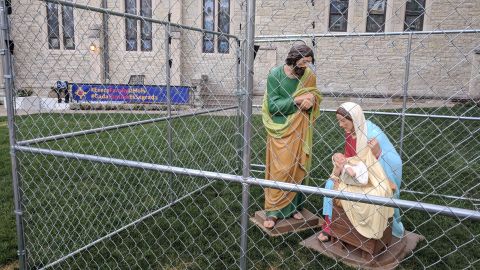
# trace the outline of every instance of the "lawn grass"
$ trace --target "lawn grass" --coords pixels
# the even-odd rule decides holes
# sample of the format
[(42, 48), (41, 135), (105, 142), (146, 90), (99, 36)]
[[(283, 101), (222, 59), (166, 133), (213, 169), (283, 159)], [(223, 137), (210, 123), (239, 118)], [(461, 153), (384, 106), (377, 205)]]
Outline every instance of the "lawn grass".
[(0, 117), (0, 197), (0, 265), (6, 264), (16, 259), (16, 249), (17, 245), (16, 241), (15, 224), (15, 218), (13, 214), (14, 207), (13, 200), (13, 192), (11, 176), (11, 165), (9, 145), (9, 140), (7, 122), (7, 117)]
[[(38, 268), (119, 228), (205, 185), (209, 186), (150, 218), (70, 258), (54, 267), (60, 269), (117, 268), (154, 269), (173, 269), (238, 268), (242, 185), (216, 181), (48, 156), (20, 153), (18, 157), (25, 212), (24, 216), (29, 268)], [(239, 168), (236, 156), (236, 121), (234, 117), (206, 115), (172, 120), (173, 156), (168, 160), (167, 135), (167, 122), (162, 122), (33, 145), (38, 147), (161, 164), (228, 173), (234, 173)], [(401, 198), (471, 209), (475, 209), (471, 202), (433, 196), (432, 193), (479, 198), (478, 175), (480, 168), (478, 157), (480, 150), (478, 121), (457, 121), (434, 119), (407, 118), (403, 153), (404, 167), (404, 189), (424, 192), (424, 194), (402, 192)], [(406, 229), (422, 234), (427, 238), (401, 265), (406, 269), (427, 268), (480, 268), (479, 242), (480, 226), (477, 222), (456, 219), (405, 209), (403, 219)], [(248, 266), (261, 269), (299, 269), (348, 268), (341, 263), (297, 245), (301, 240), (311, 235), (313, 230), (271, 239), (249, 222), (248, 235)], [(150, 115), (98, 114), (72, 115), (44, 114), (16, 118), (19, 140), (145, 119), (155, 117)], [(0, 125), (2, 165), (1, 178), (3, 190), (1, 227), (0, 265), (17, 258), (9, 161), (6, 127)], [(343, 138), (332, 114), (324, 113), (316, 124), (312, 185), (322, 185), (331, 170), (330, 154), (341, 150)], [(252, 132), (252, 163), (263, 164), (265, 157), (265, 136), (260, 117), (254, 116)], [(401, 118), (388, 116), (376, 116), (371, 119), (381, 126), (394, 142), (399, 140)], [(460, 107), (410, 112), (421, 113), (480, 115), (479, 107)], [(249, 214), (263, 207), (263, 192), (260, 187), (251, 186)], [(322, 202), (320, 196), (307, 196), (306, 208), (320, 215)]]

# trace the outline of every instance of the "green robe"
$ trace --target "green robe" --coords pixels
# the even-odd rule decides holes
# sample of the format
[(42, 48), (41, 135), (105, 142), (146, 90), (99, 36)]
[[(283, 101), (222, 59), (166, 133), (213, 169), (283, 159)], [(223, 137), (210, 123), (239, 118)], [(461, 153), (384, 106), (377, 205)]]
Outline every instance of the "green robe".
[(296, 112), (298, 109), (294, 102), (292, 94), (296, 91), (299, 80), (290, 78), (285, 74), (284, 70), (283, 65), (275, 67), (271, 70), (267, 80), (267, 86), (268, 108), (271, 115), (272, 120), (276, 123), (281, 124), (285, 123), (287, 116)]

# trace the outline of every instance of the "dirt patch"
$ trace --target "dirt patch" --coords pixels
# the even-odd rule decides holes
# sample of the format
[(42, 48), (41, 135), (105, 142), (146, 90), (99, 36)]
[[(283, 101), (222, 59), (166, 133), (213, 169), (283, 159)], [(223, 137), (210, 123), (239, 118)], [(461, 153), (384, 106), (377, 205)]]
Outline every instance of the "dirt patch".
[(13, 262), (12, 262), (6, 265), (0, 266), (0, 270), (15, 270), (19, 269), (19, 262), (17, 261)]

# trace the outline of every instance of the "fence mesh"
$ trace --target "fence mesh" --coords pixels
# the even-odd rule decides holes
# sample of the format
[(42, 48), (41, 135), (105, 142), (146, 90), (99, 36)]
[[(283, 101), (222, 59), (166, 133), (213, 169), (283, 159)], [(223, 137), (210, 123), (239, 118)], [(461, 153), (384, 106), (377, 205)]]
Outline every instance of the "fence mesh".
[[(20, 209), (15, 209), (23, 222), (17, 233), (26, 246), (19, 248), (24, 268), (90, 269), (189, 269), (222, 268), (295, 269), (377, 268), (434, 269), (480, 268), (478, 209), (480, 202), (479, 170), (480, 22), (480, 4), (476, 1), (373, 0), (363, 1), (271, 1), (209, 0), (43, 1), (21, 0), (12, 2), (12, 15), (5, 14), (9, 31), (2, 31), (15, 42), (14, 52), (3, 73), (15, 75), (11, 85), (6, 79), (7, 104), (11, 109), (15, 169)], [(264, 208), (265, 168), (267, 137), (260, 110), (270, 69), (283, 63), (290, 49), (297, 44), (308, 44), (316, 54), (313, 68), (322, 97), (320, 116), (313, 125), (312, 165), (309, 186), (296, 185), (293, 191), (303, 190), (304, 208), (323, 220), (323, 188), (332, 170), (332, 154), (344, 151), (345, 139), (334, 112), (343, 102), (352, 101), (361, 105), (367, 119), (378, 125), (402, 157), (403, 175), (400, 189), (401, 219), (406, 231), (425, 237), (412, 250), (385, 263), (381, 260), (394, 252), (388, 248), (366, 260), (353, 262), (351, 258), (368, 243), (361, 241), (358, 247), (343, 245), (344, 256), (328, 255), (334, 244), (321, 252), (299, 243), (322, 230), (315, 224), (303, 230), (291, 230), (274, 238), (255, 222), (242, 223), (242, 192), (248, 192), (247, 216), (252, 217)], [(247, 30), (253, 16), (255, 20), (255, 58), (253, 67), (248, 65)], [(68, 81), (68, 92), (56, 88), (56, 81)], [(242, 247), (242, 225), (246, 231), (246, 245)], [(247, 5), (256, 5), (253, 15), (248, 13)], [(253, 105), (252, 116), (245, 108), (251, 101)], [(246, 186), (245, 169), (249, 179), (257, 179)], [(250, 79), (254, 88), (248, 89)]]

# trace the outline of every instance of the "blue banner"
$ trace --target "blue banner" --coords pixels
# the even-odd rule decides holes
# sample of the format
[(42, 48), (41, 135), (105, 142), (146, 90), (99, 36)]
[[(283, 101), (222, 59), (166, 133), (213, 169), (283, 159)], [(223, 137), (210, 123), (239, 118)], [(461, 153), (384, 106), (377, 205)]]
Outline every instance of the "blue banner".
[[(84, 102), (93, 103), (167, 103), (167, 95), (166, 86), (134, 85), (124, 85), (112, 84), (108, 85), (98, 84), (76, 84), (72, 83), (72, 92), (73, 100), (80, 103)], [(184, 86), (171, 86), (170, 91), (172, 104), (188, 104), (189, 100), (189, 93), (190, 87)]]

